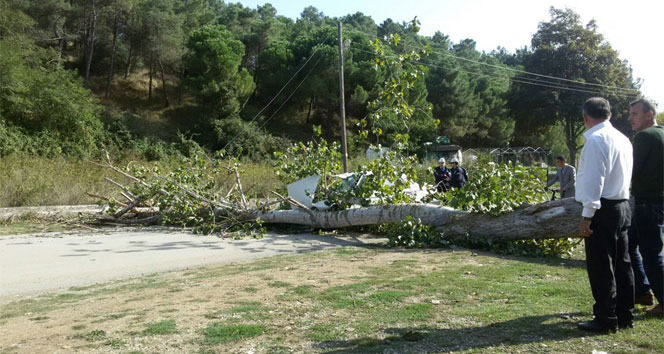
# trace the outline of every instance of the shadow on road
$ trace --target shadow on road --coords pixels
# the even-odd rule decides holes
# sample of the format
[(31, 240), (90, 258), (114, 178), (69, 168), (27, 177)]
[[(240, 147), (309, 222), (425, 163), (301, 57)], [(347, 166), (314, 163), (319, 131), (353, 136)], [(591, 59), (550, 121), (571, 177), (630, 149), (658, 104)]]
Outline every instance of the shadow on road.
[[(245, 239), (239, 240), (216, 238), (209, 236), (203, 236), (191, 235), (192, 241), (166, 241), (162, 242), (156, 241), (129, 241), (123, 247), (109, 248), (97, 248), (97, 246), (103, 247), (104, 242), (99, 240), (77, 243), (68, 243), (69, 246), (83, 246), (70, 250), (75, 253), (64, 254), (60, 257), (79, 257), (93, 254), (108, 253), (120, 254), (159, 251), (169, 251), (203, 249), (211, 251), (235, 251), (249, 254), (272, 253), (276, 254), (322, 250), (332, 247), (345, 246), (371, 246), (358, 237), (344, 237), (344, 239), (328, 236), (308, 234), (287, 235), (281, 234), (269, 234), (261, 239)], [(205, 237), (205, 241), (196, 238)]]

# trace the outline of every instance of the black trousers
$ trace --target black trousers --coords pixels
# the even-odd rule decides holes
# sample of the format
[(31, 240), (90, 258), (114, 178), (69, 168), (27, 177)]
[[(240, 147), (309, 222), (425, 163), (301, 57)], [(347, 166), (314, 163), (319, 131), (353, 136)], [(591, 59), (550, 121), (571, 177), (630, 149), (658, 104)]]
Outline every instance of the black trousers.
[(634, 298), (634, 278), (629, 257), (627, 231), (630, 224), (631, 212), (628, 200), (613, 200), (601, 199), (601, 207), (594, 216), (590, 226), (593, 233), (590, 237), (585, 238), (585, 245), (587, 269), (593, 295), (595, 302), (593, 309), (594, 316), (598, 320), (612, 323), (618, 321), (629, 321), (633, 320)]

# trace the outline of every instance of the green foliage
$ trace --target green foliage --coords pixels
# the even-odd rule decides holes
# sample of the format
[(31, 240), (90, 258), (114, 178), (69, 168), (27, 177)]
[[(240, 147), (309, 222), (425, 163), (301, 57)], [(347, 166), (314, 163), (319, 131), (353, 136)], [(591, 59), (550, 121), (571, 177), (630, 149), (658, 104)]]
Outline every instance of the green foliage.
[(39, 60), (48, 52), (33, 47), (32, 41), (25, 39), (18, 39), (14, 41), (0, 41), (0, 153), (5, 154), (20, 151), (28, 151), (49, 156), (64, 154), (79, 156), (87, 156), (97, 150), (99, 141), (103, 136), (104, 130), (100, 119), (101, 107), (96, 99), (84, 88), (74, 72), (51, 67)]
[[(386, 76), (385, 81), (376, 86), (376, 98), (368, 103), (367, 108), (369, 112), (368, 118), (360, 123), (361, 130), (360, 138), (368, 138), (370, 133), (375, 143), (380, 143), (382, 136), (388, 146), (398, 142), (396, 135), (399, 134), (408, 136), (413, 139), (414, 146), (421, 146), (422, 142), (429, 140), (435, 135), (439, 121), (433, 118), (431, 113), (432, 105), (426, 100), (427, 92), (425, 82), (426, 68), (418, 62), (431, 51), (427, 45), (421, 50), (395, 55), (391, 54), (393, 48), (398, 47), (402, 38), (397, 34), (390, 36), (390, 47), (384, 46), (377, 38), (372, 44), (375, 54), (374, 62), (376, 70), (383, 72)], [(414, 20), (415, 24), (420, 23)]]
[(382, 231), (388, 239), (388, 246), (393, 247), (398, 247), (417, 248), (422, 247), (426, 248), (435, 247), (446, 247), (450, 245), (450, 241), (445, 239), (442, 232), (432, 226), (422, 224), (420, 219), (415, 219), (410, 216), (400, 223), (385, 225)]
[(340, 145), (337, 141), (330, 144), (325, 140), (321, 138), (321, 126), (314, 126), (314, 135), (319, 141), (311, 141), (306, 144), (302, 143), (296, 143), (287, 148), (285, 152), (274, 152), (276, 172), (279, 177), (286, 185), (306, 177), (313, 175), (319, 175), (325, 183), (332, 180), (332, 176), (340, 171), (341, 165), (341, 158)]
[[(511, 140), (514, 127), (514, 122), (506, 108), (506, 96), (508, 89), (508, 81), (495, 77), (504, 77), (509, 71), (501, 70), (502, 65), (497, 58), (477, 51), (473, 40), (467, 39), (453, 45), (446, 36), (439, 32), (430, 39), (431, 53), (427, 61), (433, 64), (426, 78), (429, 100), (433, 105), (433, 115), (441, 119), (441, 134), (449, 136), (454, 143), (475, 147), (488, 146), (504, 146)], [(453, 57), (464, 58), (459, 60)]]
[[(363, 181), (353, 188), (345, 190), (339, 186), (329, 194), (334, 205), (338, 205), (342, 210), (351, 206), (351, 201), (364, 206), (371, 204), (397, 204), (413, 202), (413, 197), (404, 191), (411, 186), (411, 182), (416, 180), (416, 169), (418, 161), (415, 156), (407, 156), (403, 150), (393, 150), (377, 158), (359, 166), (357, 174), (365, 177)], [(395, 138), (399, 141), (403, 141), (402, 147), (407, 145), (407, 137), (396, 134)]]
[[(191, 227), (195, 233), (209, 234), (215, 232), (236, 237), (243, 237), (248, 235), (256, 237), (262, 237), (266, 231), (261, 220), (245, 220), (231, 210), (216, 209), (220, 192), (219, 183), (221, 171), (231, 174), (240, 173), (241, 164), (237, 158), (228, 158), (220, 151), (213, 160), (204, 156), (195, 155), (189, 158), (183, 158), (175, 169), (164, 175), (159, 167), (148, 167), (143, 165), (131, 164), (126, 169), (128, 173), (138, 179), (130, 188), (132, 192), (141, 201), (157, 207), (161, 213), (160, 223), (174, 226)], [(236, 193), (228, 193), (227, 203), (239, 202), (240, 195)], [(115, 213), (120, 207), (112, 201), (109, 213)]]
[[(546, 201), (547, 197), (543, 189), (544, 170), (509, 164), (503, 165), (489, 163), (484, 165), (480, 165), (469, 171), (470, 180), (461, 190), (453, 190), (445, 195), (432, 195), (436, 197), (442, 197), (442, 201), (458, 209), (462, 209), (477, 213), (497, 215), (511, 211), (525, 204), (534, 204)], [(513, 254), (535, 256), (557, 256), (569, 254), (576, 245), (573, 239), (529, 240), (511, 241), (479, 240), (475, 238), (459, 238), (449, 239), (439, 230), (434, 227), (423, 225), (420, 220), (415, 220), (409, 217), (401, 223), (390, 225), (379, 226), (376, 231), (387, 236), (389, 246), (414, 247), (443, 247), (454, 245), (486, 250), (507, 254)]]
[(184, 64), (186, 75), (186, 82), (194, 92), (199, 103), (211, 109), (219, 119), (237, 114), (240, 109), (240, 102), (246, 99), (255, 87), (251, 76), (248, 71), (240, 66), (244, 52), (244, 45), (239, 41), (234, 39), (232, 34), (222, 26), (205, 26), (192, 33), (187, 42), (188, 51), (184, 59)]
[[(326, 140), (319, 137), (317, 142), (299, 143), (292, 145), (285, 153), (275, 152), (277, 174), (284, 183), (288, 184), (312, 175), (321, 175), (321, 180), (314, 200), (324, 200), (337, 209), (346, 209), (355, 204), (366, 206), (370, 204), (395, 204), (413, 202), (412, 197), (404, 192), (416, 178), (417, 157), (413, 156), (406, 156), (403, 150), (396, 149), (371, 161), (365, 162), (358, 166), (352, 177), (345, 182), (335, 176), (341, 168), (340, 160), (341, 156), (339, 144), (335, 142), (330, 145)], [(407, 136), (396, 134), (395, 138), (397, 142), (396, 147), (407, 146)], [(320, 136), (321, 132), (320, 127), (314, 127), (315, 136)]]
[(547, 196), (543, 189), (546, 179), (546, 171), (542, 169), (521, 166), (510, 163), (506, 164), (497, 164), (491, 163), (476, 166), (476, 168), (469, 171), (469, 180), (462, 189), (454, 190), (448, 196), (448, 202), (452, 207), (479, 213), (497, 215), (511, 211), (523, 205), (540, 203), (547, 200)]
[(215, 120), (212, 124), (212, 140), (207, 147), (215, 149), (224, 149), (235, 154), (242, 154), (256, 160), (264, 158), (283, 148), (287, 139), (276, 137), (265, 131), (259, 128), (255, 122), (247, 122), (238, 117), (233, 116), (228, 118)]
[[(544, 134), (553, 126), (558, 125), (564, 126), (564, 142), (570, 154), (568, 163), (575, 165), (576, 153), (581, 146), (580, 139), (584, 131), (584, 125), (581, 119), (580, 109), (586, 99), (596, 95), (608, 98), (614, 108), (613, 117), (624, 120), (627, 114), (625, 109), (618, 110), (614, 107), (627, 107), (629, 98), (625, 94), (637, 92), (629, 67), (597, 30), (596, 22), (590, 21), (585, 27), (581, 24), (579, 15), (570, 9), (558, 9), (550, 8), (551, 21), (540, 24), (532, 40), (532, 50), (523, 56), (523, 70), (549, 76), (561, 77), (590, 85), (576, 84), (576, 91), (529, 85), (513, 82), (509, 100), (509, 108), (516, 119), (516, 139), (518, 143), (539, 143), (537, 136)], [(632, 88), (632, 92), (610, 89), (605, 86)], [(521, 74), (518, 79), (528, 79), (529, 75)]]

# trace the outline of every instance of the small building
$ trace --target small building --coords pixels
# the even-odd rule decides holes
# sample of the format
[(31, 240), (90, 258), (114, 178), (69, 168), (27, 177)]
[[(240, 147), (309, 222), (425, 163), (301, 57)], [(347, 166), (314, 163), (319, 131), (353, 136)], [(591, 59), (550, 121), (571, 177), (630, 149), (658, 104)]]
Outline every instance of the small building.
[(461, 146), (452, 144), (450, 144), (448, 136), (440, 136), (435, 139), (435, 142), (424, 142), (425, 153), (424, 157), (426, 161), (433, 160), (437, 160), (442, 157), (447, 161), (454, 157), (458, 159), (461, 165), (463, 157), (461, 150)]

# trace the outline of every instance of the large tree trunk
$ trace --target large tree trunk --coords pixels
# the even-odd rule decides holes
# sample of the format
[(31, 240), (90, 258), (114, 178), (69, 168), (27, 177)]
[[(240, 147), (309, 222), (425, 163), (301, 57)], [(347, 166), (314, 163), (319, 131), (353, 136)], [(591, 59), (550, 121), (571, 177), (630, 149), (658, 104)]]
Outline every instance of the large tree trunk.
[(109, 71), (105, 94), (105, 96), (107, 99), (110, 95), (111, 84), (113, 76), (114, 70), (114, 62), (116, 50), (117, 37), (118, 33), (119, 21), (119, 13), (116, 13), (115, 16), (114, 21), (113, 36), (111, 56)]
[(253, 217), (258, 218), (267, 223), (296, 224), (325, 229), (332, 229), (353, 226), (400, 222), (408, 216), (420, 219), (423, 224), (435, 226), (443, 230), (446, 235), (452, 237), (468, 237), (476, 239), (515, 240), (579, 237), (578, 224), (582, 209), (582, 205), (571, 198), (563, 199), (522, 208), (497, 217), (480, 214), (474, 214), (446, 207), (428, 204), (409, 204), (376, 206), (332, 212), (319, 212), (300, 209), (292, 210), (277, 210), (254, 214)]
[(567, 145), (570, 154), (568, 164), (576, 167), (576, 157), (577, 151), (581, 147), (577, 145), (577, 139), (583, 134), (584, 130), (584, 126), (575, 119), (566, 119), (564, 124), (565, 124), (566, 145)]

